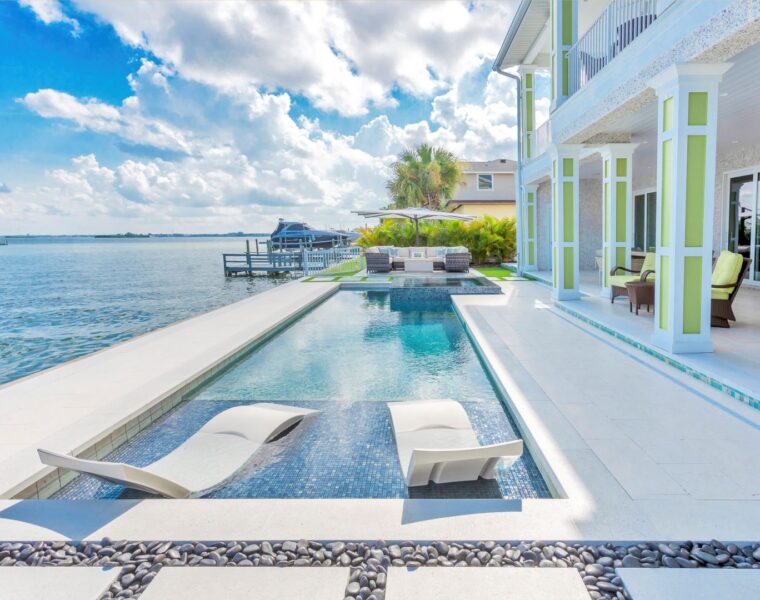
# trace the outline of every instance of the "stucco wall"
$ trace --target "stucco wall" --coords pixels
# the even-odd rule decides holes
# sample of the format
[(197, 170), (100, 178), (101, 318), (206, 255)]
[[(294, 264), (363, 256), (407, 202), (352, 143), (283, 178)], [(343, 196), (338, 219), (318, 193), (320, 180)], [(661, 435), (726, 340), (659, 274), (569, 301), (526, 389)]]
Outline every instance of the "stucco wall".
[(580, 214), (579, 228), (580, 242), (579, 266), (581, 270), (595, 270), (595, 252), (602, 248), (603, 229), (602, 183), (600, 179), (581, 179), (580, 184), (580, 202), (579, 206)]
[(551, 235), (551, 200), (550, 183), (546, 182), (539, 185), (537, 192), (537, 249), (538, 270), (545, 271), (551, 270), (551, 246), (552, 242)]
[(491, 202), (482, 204), (474, 203), (469, 203), (460, 205), (451, 211), (453, 212), (477, 216), (478, 217), (488, 215), (498, 218), (516, 217), (516, 207), (515, 203), (499, 203)]
[[(595, 251), (601, 248), (602, 240), (602, 216), (601, 181), (593, 179), (582, 179), (580, 183), (580, 219), (579, 223), (580, 243), (580, 270), (595, 270)], [(551, 207), (550, 184), (546, 182), (539, 185), (537, 195), (537, 218), (538, 270), (545, 271), (551, 270)]]
[[(513, 173), (493, 173), (493, 190), (477, 190), (477, 175), (474, 173), (464, 173), (459, 187), (454, 196), (454, 199), (487, 200), (515, 200), (515, 180)], [(483, 171), (484, 174), (489, 172)]]

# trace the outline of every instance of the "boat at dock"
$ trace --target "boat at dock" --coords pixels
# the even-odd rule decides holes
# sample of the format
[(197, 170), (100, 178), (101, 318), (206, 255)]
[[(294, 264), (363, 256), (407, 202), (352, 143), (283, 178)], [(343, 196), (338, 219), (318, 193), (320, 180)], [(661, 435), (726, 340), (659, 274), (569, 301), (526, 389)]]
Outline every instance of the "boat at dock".
[(347, 245), (350, 241), (351, 235), (347, 232), (332, 230), (317, 230), (302, 222), (280, 219), (276, 229), (271, 235), (272, 247), (278, 250), (286, 249), (313, 248), (328, 248)]

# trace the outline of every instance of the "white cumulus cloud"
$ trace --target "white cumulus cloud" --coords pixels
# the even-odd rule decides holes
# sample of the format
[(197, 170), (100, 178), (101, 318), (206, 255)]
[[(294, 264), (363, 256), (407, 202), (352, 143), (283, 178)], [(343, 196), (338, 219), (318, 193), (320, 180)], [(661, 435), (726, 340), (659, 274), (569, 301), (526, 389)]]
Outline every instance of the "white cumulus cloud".
[(72, 27), (72, 32), (75, 36), (79, 31), (79, 25), (78, 21), (65, 15), (63, 11), (59, 0), (18, 0), (20, 5), (31, 9), (39, 20), (46, 24), (59, 23), (64, 23)]
[[(96, 2), (74, 0), (74, 5), (111, 24), (125, 42), (150, 51), (129, 76), (131, 96), (116, 104), (48, 88), (29, 91), (17, 101), (41, 118), (54, 120), (75, 132), (86, 131), (102, 135), (123, 152), (103, 157), (86, 151), (71, 157), (69, 165), (44, 171), (37, 182), (8, 181), (8, 192), (0, 194), (0, 218), (16, 232), (39, 231), (267, 231), (280, 216), (306, 220), (317, 226), (362, 223), (350, 210), (381, 207), (388, 202), (385, 186), (391, 163), (402, 149), (426, 142), (447, 148), (463, 159), (482, 160), (514, 156), (516, 136), (515, 88), (511, 80), (487, 71), (509, 21), (510, 4), (449, 2), (439, 3), (305, 3)], [(431, 106), (427, 117), (403, 124), (394, 123), (393, 94), (397, 91), (427, 99)], [(317, 111), (300, 114), (303, 95), (318, 108), (347, 115), (375, 114), (349, 131), (338, 132), (324, 126)]]

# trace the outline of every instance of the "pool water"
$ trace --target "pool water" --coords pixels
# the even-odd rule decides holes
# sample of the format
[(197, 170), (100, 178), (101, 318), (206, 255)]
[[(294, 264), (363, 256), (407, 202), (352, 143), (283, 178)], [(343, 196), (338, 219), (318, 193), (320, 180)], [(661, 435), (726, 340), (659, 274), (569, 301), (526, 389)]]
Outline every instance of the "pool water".
[[(449, 302), (404, 303), (401, 309), (391, 307), (388, 292), (339, 292), (240, 360), (228, 370), (198, 390), (173, 411), (108, 456), (109, 460), (145, 465), (170, 452), (216, 414), (233, 406), (262, 402), (279, 402), (318, 410), (287, 435), (261, 448), (235, 477), (203, 496), (215, 498), (404, 498), (410, 496), (399, 466), (386, 402), (414, 399), (452, 398), (462, 402), (483, 445), (519, 438), (517, 431)], [(489, 497), (527, 498), (550, 497), (550, 493), (528, 451), (509, 469), (499, 468), (497, 480), (428, 486), (411, 490), (414, 497)], [(82, 475), (61, 490), (56, 497), (73, 499), (131, 497), (145, 495)]]
[(400, 278), (394, 281), (394, 285), (398, 285), (405, 288), (409, 287), (416, 288), (421, 287), (425, 288), (432, 287), (446, 287), (450, 288), (463, 287), (499, 287), (485, 277), (408, 277), (402, 279)]

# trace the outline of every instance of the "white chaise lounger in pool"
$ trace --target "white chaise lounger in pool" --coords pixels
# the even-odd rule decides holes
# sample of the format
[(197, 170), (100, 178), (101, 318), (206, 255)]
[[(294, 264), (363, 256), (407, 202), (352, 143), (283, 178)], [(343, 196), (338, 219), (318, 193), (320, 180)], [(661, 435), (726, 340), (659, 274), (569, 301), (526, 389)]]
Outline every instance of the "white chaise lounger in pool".
[(523, 453), (523, 441), (519, 440), (484, 446), (479, 445), (476, 434), (462, 405), (454, 400), (421, 400), (387, 403), (391, 415), (399, 460), (408, 487), (427, 485), (431, 481), (438, 483), (446, 483), (476, 480), (480, 477), (488, 479), (495, 479), (495, 469), (499, 460), (503, 460), (510, 466)]
[(241, 468), (256, 450), (302, 420), (307, 415), (318, 411), (269, 403), (259, 403), (252, 405), (235, 407), (224, 411), (212, 418), (199, 430), (169, 454), (145, 467), (137, 467), (127, 464), (82, 459), (41, 449), (37, 449), (40, 459), (44, 464), (88, 474), (104, 480), (169, 498), (186, 498), (198, 495), (224, 481)]

